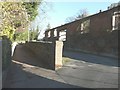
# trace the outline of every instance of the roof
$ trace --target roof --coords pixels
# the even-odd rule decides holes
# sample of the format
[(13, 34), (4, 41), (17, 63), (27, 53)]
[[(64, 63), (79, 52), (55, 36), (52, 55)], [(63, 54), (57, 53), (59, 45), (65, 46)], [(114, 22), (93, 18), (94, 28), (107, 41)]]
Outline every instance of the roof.
[(119, 3), (118, 6), (112, 8), (105, 11), (102, 11), (98, 13), (85, 17), (81, 19), (76, 20), (69, 23), (63, 24), (65, 25), (58, 26), (54, 28), (47, 30), (46, 32), (56, 29), (63, 26), (71, 24), (78, 21), (92, 17), (100, 14), (105, 13), (112, 10), (117, 9), (119, 8), (117, 7), (120, 7)]

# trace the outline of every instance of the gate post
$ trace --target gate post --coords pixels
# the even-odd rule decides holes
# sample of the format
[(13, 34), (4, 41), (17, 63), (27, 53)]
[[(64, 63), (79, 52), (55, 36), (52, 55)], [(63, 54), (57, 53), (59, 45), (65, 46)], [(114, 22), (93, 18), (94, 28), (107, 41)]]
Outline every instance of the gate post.
[(63, 47), (63, 42), (61, 41), (55, 41), (55, 48), (54, 46), (55, 50), (54, 48), (55, 52), (55, 70), (61, 67), (62, 67), (62, 59)]

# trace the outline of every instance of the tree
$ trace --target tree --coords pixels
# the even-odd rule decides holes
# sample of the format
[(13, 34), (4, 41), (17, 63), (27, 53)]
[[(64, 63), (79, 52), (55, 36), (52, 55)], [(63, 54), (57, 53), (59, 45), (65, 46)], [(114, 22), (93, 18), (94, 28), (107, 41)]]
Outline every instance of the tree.
[(117, 3), (112, 3), (109, 7), (108, 5), (108, 9), (111, 9), (115, 7), (120, 6), (120, 1)]
[(42, 0), (36, 0), (36, 2), (23, 2), (23, 4), (22, 4), (25, 9), (26, 9), (27, 13), (29, 16), (29, 20), (32, 21), (33, 21), (38, 14), (38, 10), (37, 12), (38, 7), (42, 2)]
[(68, 22), (68, 23), (73, 21), (81, 19), (88, 16), (89, 15), (87, 9), (82, 9), (76, 14), (78, 15), (66, 18), (66, 22)]
[(15, 41), (27, 41), (28, 37), (28, 31), (26, 31), (21, 33), (15, 34), (14, 33), (14, 37)]
[(0, 19), (0, 33), (1, 35), (5, 35), (12, 40), (16, 30), (20, 27), (22, 27), (23, 28), (28, 26), (30, 21), (34, 20), (38, 13), (37, 12), (37, 8), (38, 6), (41, 2), (41, 0), (36, 0), (36, 2), (1, 2), (0, 5), (0, 12), (1, 10)]
[(13, 2), (2, 2), (0, 3), (1, 9), (1, 13), (2, 13), (0, 18), (1, 22), (2, 22), (0, 27), (1, 31), (1, 34), (4, 35), (8, 36), (8, 38), (12, 40), (15, 30), (19, 27), (23, 25), (26, 25), (27, 21), (27, 20), (26, 16), (27, 18), (26, 12), (22, 6), (22, 3), (21, 2), (17, 3)]
[(81, 9), (77, 15), (75, 19), (76, 20), (81, 19), (88, 16), (89, 15), (87, 9)]
[(48, 31), (51, 27), (49, 23), (48, 22), (47, 29)]
[(38, 38), (39, 32), (40, 34), (39, 30), (38, 25), (36, 30), (30, 30), (30, 40), (37, 40)]

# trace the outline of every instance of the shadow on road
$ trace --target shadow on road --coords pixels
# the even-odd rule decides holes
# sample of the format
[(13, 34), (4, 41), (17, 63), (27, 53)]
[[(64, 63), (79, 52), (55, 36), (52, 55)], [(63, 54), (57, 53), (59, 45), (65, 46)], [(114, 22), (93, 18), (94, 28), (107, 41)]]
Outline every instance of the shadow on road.
[[(35, 72), (41, 71), (39, 70), (35, 71), (36, 67), (44, 68), (49, 69), (50, 69), (49, 67), (42, 64), (41, 60), (39, 60), (35, 54), (31, 50), (27, 48), (23, 45), (17, 45), (15, 49), (15, 54), (14, 52), (13, 58), (12, 67), (10, 72), (6, 81), (5, 88), (80, 88), (82, 87), (68, 84), (68, 81), (67, 83), (61, 82), (59, 80), (57, 81), (53, 79), (50, 79), (46, 77), (40, 76), (42, 74), (44, 75), (42, 71), (39, 75), (38, 75), (34, 73)], [(31, 68), (34, 72), (30, 72), (28, 69), (28, 71), (24, 70), (27, 69), (23, 66), (27, 65), (29, 69)], [(50, 73), (48, 72), (44, 72), (49, 75)], [(82, 88), (84, 88), (85, 90), (87, 89), (83, 87)], [(92, 89), (88, 89), (86, 90), (91, 90)], [(84, 89), (80, 89), (82, 90)], [(17, 62), (19, 63), (16, 63)], [(31, 67), (32, 66), (34, 67)]]
[(91, 63), (99, 64), (103, 65), (112, 66), (118, 67), (118, 60), (113, 58), (99, 56), (91, 54), (79, 52), (68, 51), (64, 51), (63, 54), (64, 57), (66, 57), (77, 60), (82, 61), (88, 62)]
[(40, 76), (36, 75), (33, 73), (23, 70), (25, 68), (21, 65), (17, 64), (13, 62), (12, 64), (11, 71), (9, 71), (9, 74), (6, 81), (4, 88), (80, 88), (80, 87), (68, 84), (61, 82), (56, 81), (51, 79), (49, 79), (46, 77), (47, 78)]

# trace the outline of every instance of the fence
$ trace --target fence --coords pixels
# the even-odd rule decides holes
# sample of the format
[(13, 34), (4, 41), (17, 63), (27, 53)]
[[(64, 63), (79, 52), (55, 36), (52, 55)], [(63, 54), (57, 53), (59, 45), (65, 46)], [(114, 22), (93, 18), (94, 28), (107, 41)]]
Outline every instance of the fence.
[(11, 42), (6, 36), (2, 36), (2, 69), (3, 71), (7, 69), (9, 67), (11, 60)]
[(2, 40), (0, 40), (0, 89), (2, 89)]
[(9, 69), (11, 61), (11, 42), (6, 36), (2, 36), (1, 38), (0, 36), (0, 45), (1, 43), (0, 48), (1, 54), (0, 52), (2, 66), (0, 67), (2, 67), (1, 72), (2, 78), (2, 82), (3, 86), (2, 84), (3, 87), (7, 74), (7, 73)]

